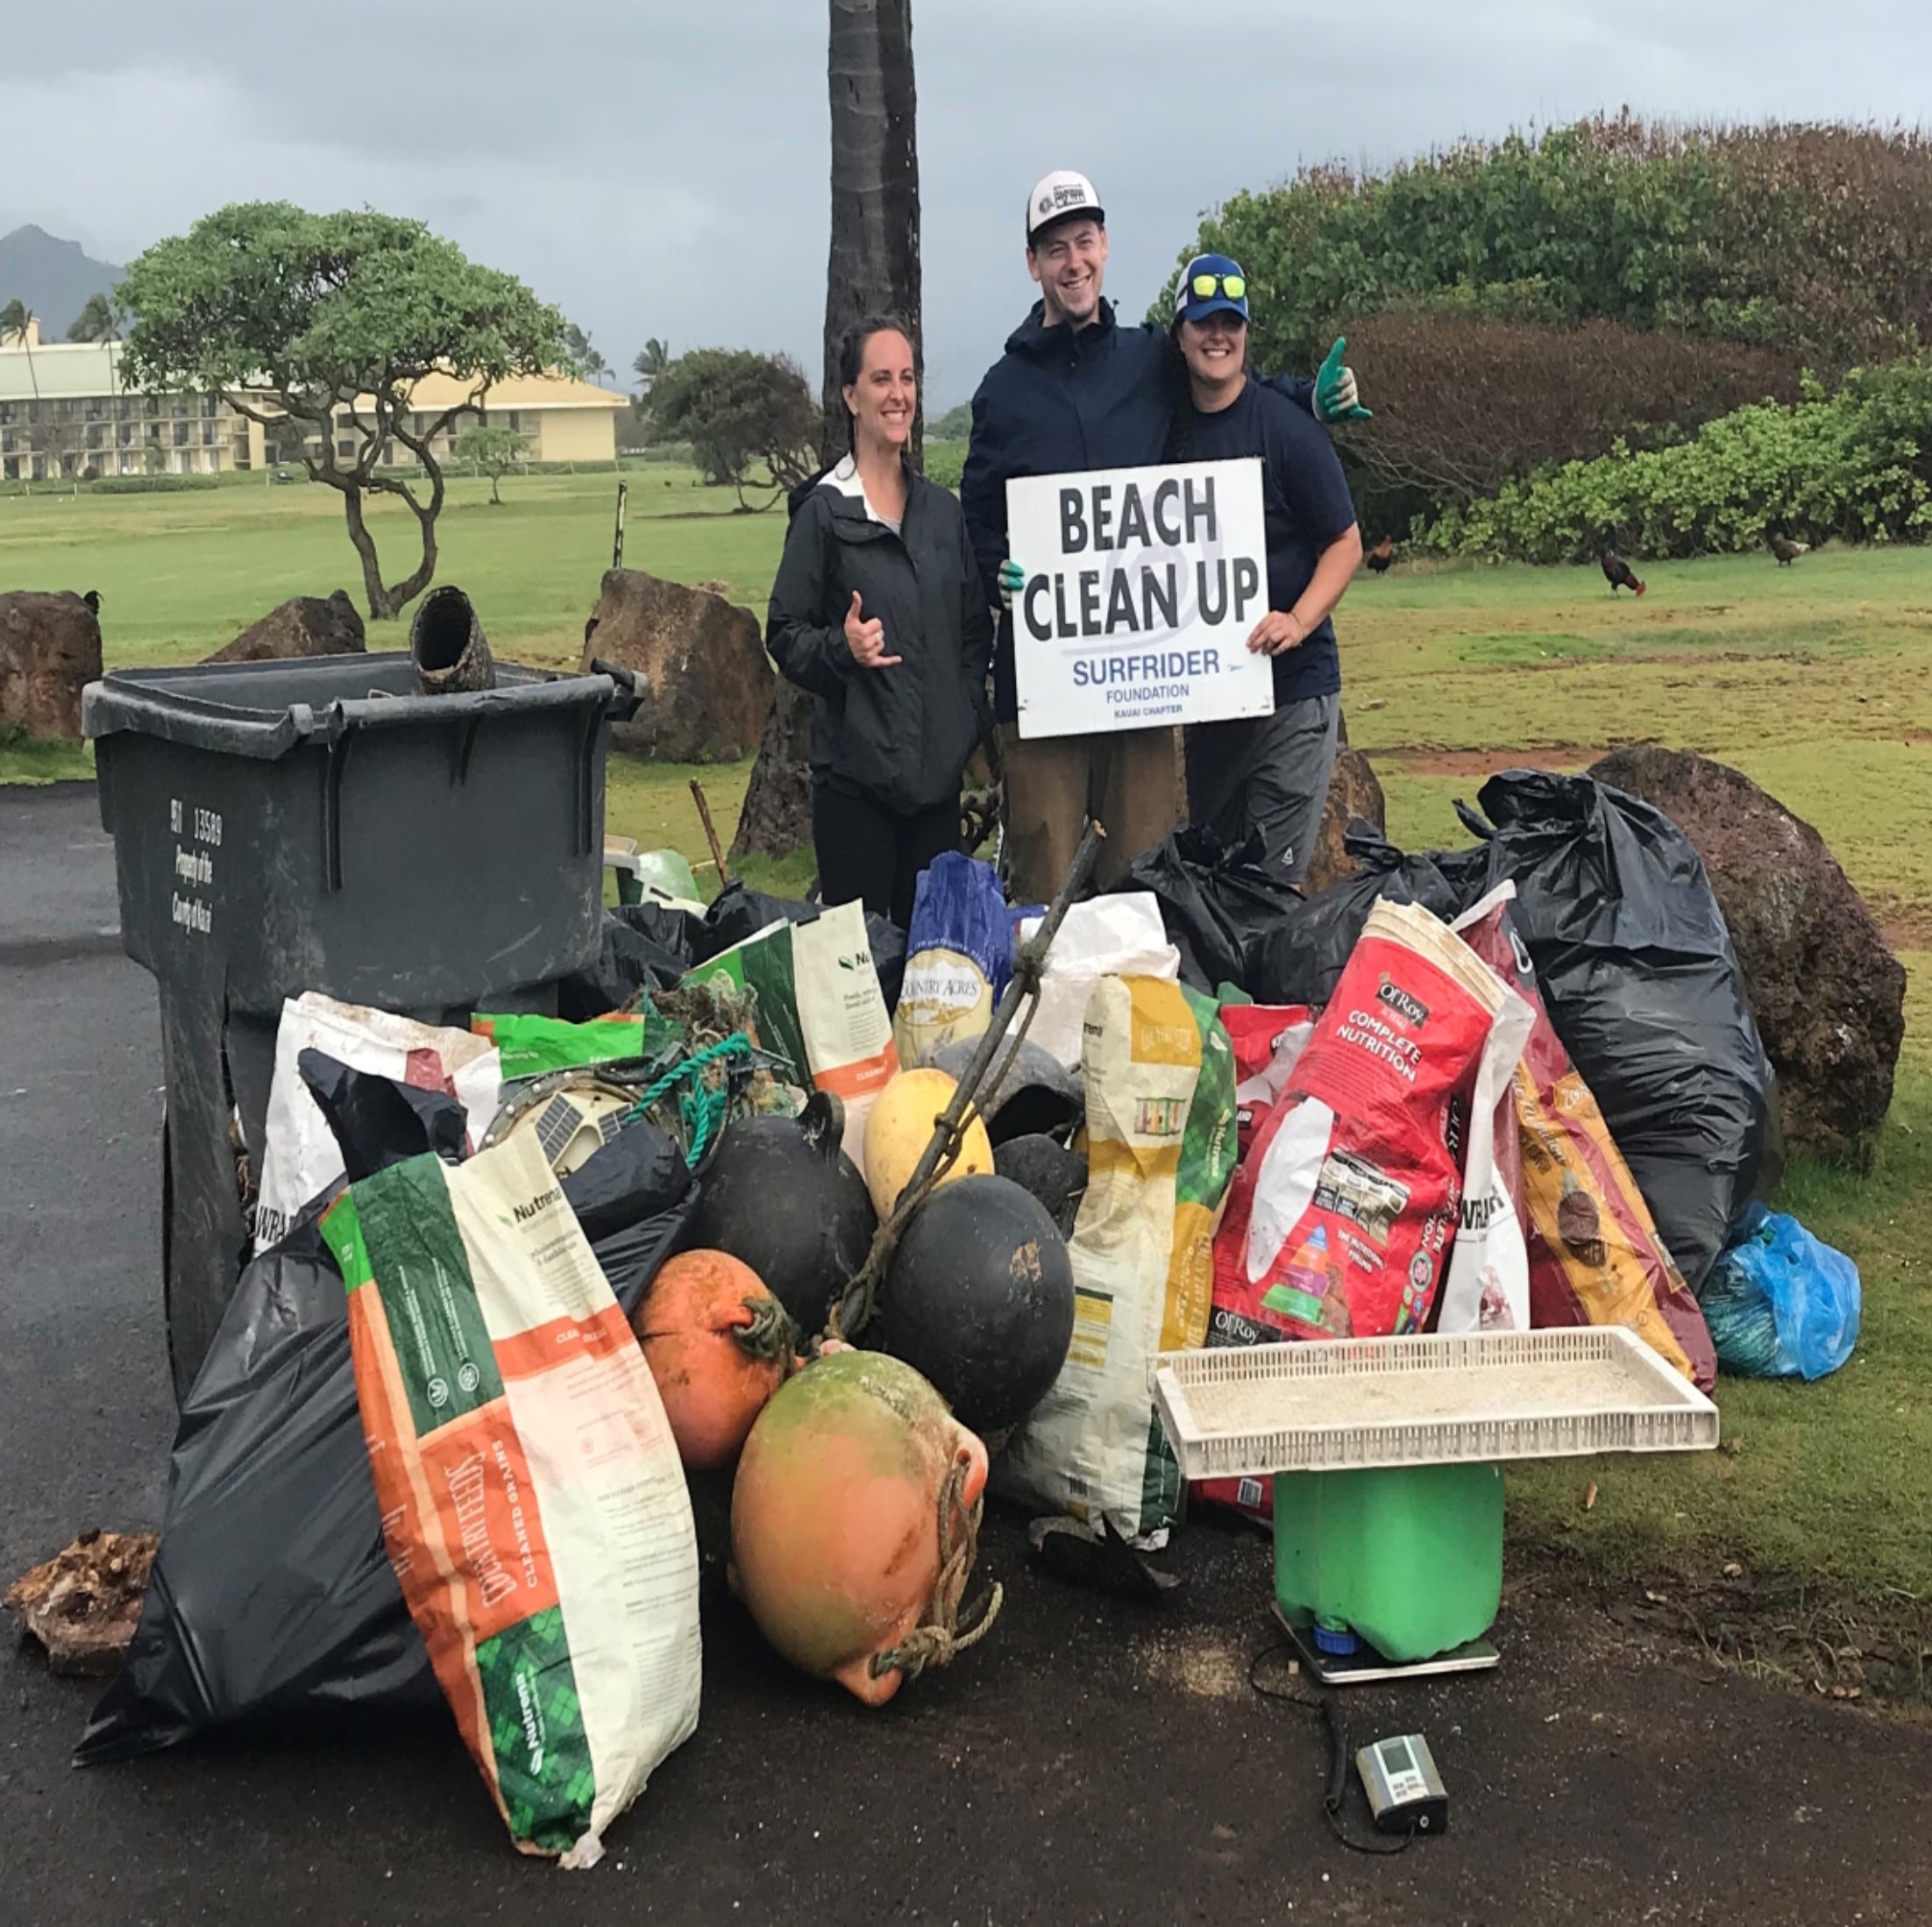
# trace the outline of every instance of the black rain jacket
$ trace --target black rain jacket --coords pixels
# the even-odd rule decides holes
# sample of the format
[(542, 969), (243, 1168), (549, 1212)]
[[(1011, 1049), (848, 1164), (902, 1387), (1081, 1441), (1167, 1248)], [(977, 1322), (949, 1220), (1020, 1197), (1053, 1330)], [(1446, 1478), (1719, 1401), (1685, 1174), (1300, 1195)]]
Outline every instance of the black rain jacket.
[[(897, 814), (912, 814), (958, 797), (964, 769), (983, 735), (992, 628), (988, 599), (958, 501), (944, 488), (913, 473), (900, 533), (871, 517), (847, 463), (820, 480), (798, 503), (770, 601), (766, 644), (784, 675), (815, 697), (811, 764), (814, 779), (875, 801)], [(887, 669), (863, 668), (852, 657), (842, 626), (856, 590), (863, 618), (883, 622), (886, 653), (904, 659)]]

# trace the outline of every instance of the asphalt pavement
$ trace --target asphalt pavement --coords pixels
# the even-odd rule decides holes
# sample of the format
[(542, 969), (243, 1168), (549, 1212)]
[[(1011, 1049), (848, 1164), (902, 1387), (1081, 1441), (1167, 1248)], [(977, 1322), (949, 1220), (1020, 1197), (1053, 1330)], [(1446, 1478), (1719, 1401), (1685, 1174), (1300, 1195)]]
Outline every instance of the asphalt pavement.
[[(1512, 1590), (1496, 1632), (1503, 1661), (1488, 1675), (1343, 1697), (1350, 1742), (1412, 1730), (1427, 1735), (1451, 1792), (1451, 1833), (1387, 1859), (1360, 1859), (1331, 1840), (1319, 1816), (1327, 1755), (1312, 1716), (1252, 1690), (1249, 1661), (1268, 1644), (1269, 1548), (1248, 1531), (1196, 1524), (1180, 1539), (1184, 1588), (1159, 1605), (1084, 1594), (1032, 1569), (1018, 1521), (992, 1518), (982, 1559), (1008, 1586), (1005, 1614), (984, 1644), (877, 1711), (790, 1675), (727, 1598), (709, 1609), (700, 1730), (610, 1831), (605, 1864), (577, 1875), (516, 1857), (446, 1718), (317, 1736), (292, 1730), (211, 1741), (132, 1765), (75, 1772), (67, 1764), (94, 1689), (49, 1676), (38, 1652), (0, 1640), (0, 1908), (19, 1922), (633, 1923), (1846, 1923), (1932, 1918), (1932, 1847), (1922, 1823), (1932, 1731), (1750, 1682), (1689, 1653), (1637, 1645), (1543, 1575)], [(91, 1524), (131, 1529), (160, 1524), (173, 1419), (159, 1304), (160, 1062), (153, 985), (117, 949), (111, 854), (87, 787), (0, 791), (0, 1578), (11, 1577)]]

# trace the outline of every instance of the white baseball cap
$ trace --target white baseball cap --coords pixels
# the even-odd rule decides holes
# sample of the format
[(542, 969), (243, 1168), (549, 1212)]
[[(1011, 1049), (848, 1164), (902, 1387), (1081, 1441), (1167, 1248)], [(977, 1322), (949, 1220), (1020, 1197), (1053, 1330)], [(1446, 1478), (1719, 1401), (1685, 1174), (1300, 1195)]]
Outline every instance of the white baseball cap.
[(1045, 228), (1069, 216), (1082, 216), (1105, 225), (1105, 212), (1090, 179), (1074, 170), (1059, 170), (1047, 174), (1033, 188), (1027, 202), (1026, 234), (1029, 243)]

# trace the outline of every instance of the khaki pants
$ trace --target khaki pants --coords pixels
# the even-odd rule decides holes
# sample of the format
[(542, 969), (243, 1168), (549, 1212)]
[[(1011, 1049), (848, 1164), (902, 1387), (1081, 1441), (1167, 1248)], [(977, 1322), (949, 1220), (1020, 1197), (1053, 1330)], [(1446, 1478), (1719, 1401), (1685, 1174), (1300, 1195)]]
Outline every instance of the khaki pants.
[(1046, 904), (1056, 893), (1069, 871), (1090, 815), (1108, 833), (1094, 870), (1094, 882), (1103, 891), (1117, 884), (1134, 857), (1157, 846), (1176, 825), (1177, 779), (1174, 729), (1161, 728), (1065, 737), (1022, 740), (1012, 724), (1002, 724), (1001, 744), (1005, 765), (1005, 852), (1011, 901)]

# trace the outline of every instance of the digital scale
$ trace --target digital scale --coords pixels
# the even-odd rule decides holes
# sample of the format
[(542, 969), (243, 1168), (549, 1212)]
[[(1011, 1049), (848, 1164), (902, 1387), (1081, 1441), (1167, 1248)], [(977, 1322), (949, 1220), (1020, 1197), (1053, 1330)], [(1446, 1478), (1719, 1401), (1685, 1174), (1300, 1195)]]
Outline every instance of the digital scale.
[(1447, 1794), (1425, 1740), (1418, 1734), (1381, 1739), (1358, 1751), (1354, 1761), (1367, 1798), (1373, 1823), (1379, 1832), (1415, 1836), (1439, 1835), (1448, 1831)]
[(1159, 1354), (1151, 1372), (1155, 1406), (1189, 1480), (1275, 1478), (1275, 1612), (1309, 1675), (1326, 1687), (1488, 1670), (1499, 1658), (1488, 1636), (1502, 1595), (1502, 1464), (1535, 1458), (1714, 1449), (1719, 1441), (1718, 1408), (1624, 1326), (1275, 1344)]

